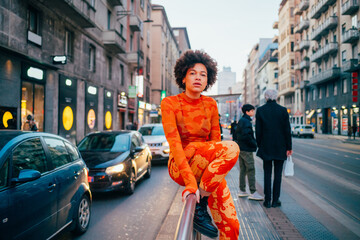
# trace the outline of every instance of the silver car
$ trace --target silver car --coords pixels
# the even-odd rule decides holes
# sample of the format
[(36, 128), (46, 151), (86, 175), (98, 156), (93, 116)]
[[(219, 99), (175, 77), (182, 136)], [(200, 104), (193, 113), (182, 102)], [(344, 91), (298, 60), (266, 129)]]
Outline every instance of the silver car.
[(158, 162), (162, 161), (163, 162), (167, 162), (169, 158), (169, 154), (170, 150), (169, 145), (167, 141), (165, 136), (164, 131), (162, 124), (158, 123), (160, 124), (146, 124), (142, 126), (139, 130), (139, 131), (150, 148), (152, 155), (152, 161), (155, 162), (159, 161)]

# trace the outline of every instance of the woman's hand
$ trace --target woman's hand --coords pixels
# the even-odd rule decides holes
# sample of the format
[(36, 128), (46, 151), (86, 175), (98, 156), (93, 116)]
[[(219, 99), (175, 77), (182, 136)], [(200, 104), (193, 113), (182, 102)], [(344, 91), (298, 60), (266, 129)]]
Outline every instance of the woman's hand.
[[(198, 188), (196, 192), (195, 192), (197, 204), (198, 203), (200, 202), (200, 193)], [(183, 194), (182, 198), (182, 202), (185, 202), (186, 199), (189, 194), (192, 194), (188, 191), (187, 191)]]

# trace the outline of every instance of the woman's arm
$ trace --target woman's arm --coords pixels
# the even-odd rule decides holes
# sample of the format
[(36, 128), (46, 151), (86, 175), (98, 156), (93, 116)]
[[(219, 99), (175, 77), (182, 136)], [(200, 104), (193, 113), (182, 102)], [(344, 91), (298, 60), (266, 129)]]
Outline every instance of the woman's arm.
[(181, 110), (175, 107), (171, 101), (177, 101), (177, 99), (167, 97), (167, 98), (163, 99), (161, 103), (162, 121), (166, 138), (169, 144), (171, 152), (174, 158), (176, 164), (184, 181), (185, 185), (185, 190), (183, 191), (183, 195), (187, 190), (191, 193), (195, 193), (198, 188), (196, 180), (194, 175), (189, 165), (183, 149), (181, 140), (180, 135), (178, 131), (176, 119), (176, 112)]
[(211, 99), (212, 100), (210, 106), (209, 111), (211, 111), (211, 122), (210, 137), (210, 141), (214, 141), (218, 142), (221, 141), (221, 133), (220, 128), (219, 115), (217, 105), (215, 100)]

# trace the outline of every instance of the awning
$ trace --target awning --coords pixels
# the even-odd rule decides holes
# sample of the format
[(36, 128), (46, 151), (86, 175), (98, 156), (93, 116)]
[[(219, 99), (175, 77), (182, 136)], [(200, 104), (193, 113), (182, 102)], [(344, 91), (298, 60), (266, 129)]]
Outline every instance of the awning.
[(311, 118), (315, 111), (316, 110), (311, 110), (309, 114), (307, 114), (306, 118)]

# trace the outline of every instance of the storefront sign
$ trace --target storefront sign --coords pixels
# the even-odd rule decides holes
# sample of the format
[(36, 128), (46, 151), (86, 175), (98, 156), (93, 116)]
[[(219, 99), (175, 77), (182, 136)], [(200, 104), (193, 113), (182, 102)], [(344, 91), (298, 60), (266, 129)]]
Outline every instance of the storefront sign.
[(352, 101), (354, 102), (358, 102), (358, 74), (357, 72), (353, 72), (352, 75)]
[(136, 76), (136, 85), (138, 89), (137, 90), (137, 96), (139, 97), (143, 97), (143, 92), (144, 94), (143, 88), (144, 90), (143, 85), (144, 85), (143, 81), (144, 83), (144, 79), (143, 75), (139, 75), (141, 76)]
[(129, 96), (127, 97), (132, 98), (136, 98), (136, 86), (129, 86), (129, 91), (128, 89)]
[[(97, 122), (98, 100), (98, 89), (96, 86), (92, 86), (86, 83), (86, 87), (87, 91), (85, 97), (85, 108), (86, 118), (85, 122), (86, 122), (85, 132), (86, 134), (97, 130), (98, 128)], [(106, 100), (106, 94), (104, 91), (104, 97)], [(104, 100), (104, 104), (105, 106), (105, 102)]]
[(118, 105), (119, 107), (123, 107), (126, 108), (127, 104), (128, 103), (127, 98), (126, 96), (121, 96), (123, 95), (118, 94)]
[(140, 109), (145, 109), (145, 102), (141, 101), (139, 101), (139, 105), (138, 105)]
[(152, 109), (151, 104), (149, 103), (145, 103), (145, 109), (149, 111), (153, 110)]
[(73, 112), (70, 106), (66, 106), (64, 109), (62, 116), (62, 120), (64, 129), (67, 131), (69, 131), (70, 130), (72, 126), (74, 121), (74, 117)]
[(106, 130), (111, 130), (112, 128), (112, 119), (113, 105), (113, 101), (112, 92), (108, 90), (105, 90), (104, 99), (104, 114), (105, 112), (104, 121), (104, 126)]
[(152, 117), (158, 117), (158, 111), (150, 111), (150, 112), (149, 116)]
[(166, 92), (167, 91), (163, 90), (161, 92), (161, 100), (163, 100), (166, 96)]
[(348, 118), (343, 117), (342, 120), (342, 131), (347, 131), (348, 129)]

